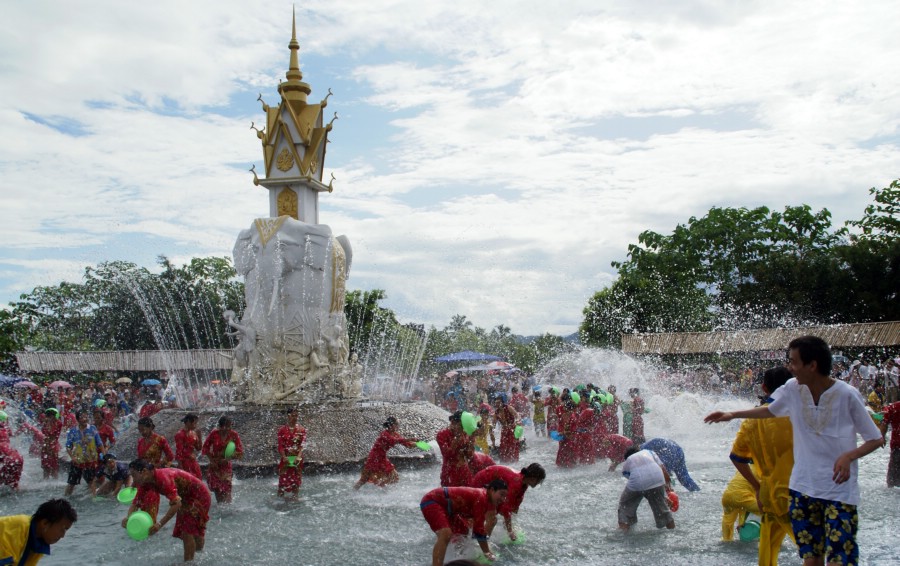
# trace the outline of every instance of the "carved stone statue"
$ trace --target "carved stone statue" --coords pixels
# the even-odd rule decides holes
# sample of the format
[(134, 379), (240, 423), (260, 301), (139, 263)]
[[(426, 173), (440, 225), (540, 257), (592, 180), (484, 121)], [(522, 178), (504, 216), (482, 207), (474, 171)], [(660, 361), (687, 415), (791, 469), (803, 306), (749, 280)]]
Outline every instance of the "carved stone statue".
[(243, 370), (238, 391), (242, 401), (257, 403), (280, 401), (314, 401), (336, 396), (347, 397), (352, 389), (335, 386), (350, 374), (347, 326), (343, 310), (345, 287), (353, 252), (345, 235), (335, 238), (327, 225), (313, 225), (285, 216), (257, 219), (252, 227), (240, 233), (234, 248), (235, 267), (245, 280), (246, 310), (240, 322), (236, 321), (233, 313), (225, 315), (229, 325), (241, 339), (235, 351), (235, 361)]

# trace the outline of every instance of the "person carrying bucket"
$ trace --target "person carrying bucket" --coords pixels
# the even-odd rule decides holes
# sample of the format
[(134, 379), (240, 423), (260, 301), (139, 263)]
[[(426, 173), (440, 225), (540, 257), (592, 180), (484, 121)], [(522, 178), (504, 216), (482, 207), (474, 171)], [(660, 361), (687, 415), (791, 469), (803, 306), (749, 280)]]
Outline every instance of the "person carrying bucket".
[(354, 484), (354, 489), (358, 489), (366, 483), (371, 483), (380, 487), (399, 482), (399, 475), (387, 456), (388, 451), (398, 444), (411, 448), (416, 446), (417, 439), (407, 439), (399, 434), (399, 421), (390, 415), (382, 425), (383, 429), (370, 451), (358, 481)]
[(472, 476), (468, 461), (474, 453), (474, 444), (470, 436), (463, 430), (462, 421), (463, 411), (457, 411), (449, 416), (449, 426), (437, 433), (436, 438), (442, 457), (442, 466), (440, 476), (440, 482), (442, 486), (469, 486)]
[(221, 416), (218, 422), (218, 427), (209, 434), (202, 447), (202, 454), (207, 456), (210, 462), (207, 472), (207, 482), (211, 491), (215, 494), (217, 503), (222, 504), (232, 503), (232, 486), (233, 472), (231, 458), (241, 458), (244, 452), (241, 440), (238, 434), (232, 430), (232, 420), (227, 416)]
[(297, 422), (299, 411), (297, 407), (292, 407), (284, 413), (287, 420), (286, 424), (279, 428), (277, 435), (277, 446), (280, 458), (278, 469), (279, 473), (279, 480), (277, 493), (279, 497), (284, 497), (287, 493), (291, 499), (297, 499), (302, 482), (303, 459), (302, 454), (303, 447), (307, 434), (307, 430)]
[(149, 535), (153, 535), (162, 529), (168, 521), (175, 517), (176, 521), (172, 536), (181, 539), (183, 543), (184, 562), (192, 561), (196, 551), (202, 551), (205, 543), (206, 525), (209, 519), (211, 500), (209, 491), (202, 481), (186, 471), (174, 468), (157, 469), (146, 461), (137, 458), (128, 465), (134, 482), (138, 489), (138, 496), (132, 503), (122, 524), (122, 528), (128, 528), (128, 518), (139, 509), (135, 503), (143, 492), (152, 491), (157, 494), (157, 499), (161, 495), (169, 499), (169, 507), (163, 518), (152, 522), (149, 526)]

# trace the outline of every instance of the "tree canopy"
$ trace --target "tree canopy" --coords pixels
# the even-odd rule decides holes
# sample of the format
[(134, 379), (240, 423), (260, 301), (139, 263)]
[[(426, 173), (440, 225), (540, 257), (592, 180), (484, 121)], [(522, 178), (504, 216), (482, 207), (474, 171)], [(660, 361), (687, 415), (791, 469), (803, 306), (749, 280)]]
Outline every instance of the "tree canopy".
[[(611, 286), (596, 292), (588, 302), (580, 330), (583, 344), (618, 347), (621, 333), (706, 331), (714, 329), (756, 328), (782, 324), (863, 322), (898, 319), (897, 282), (900, 278), (900, 219), (900, 186), (896, 180), (887, 189), (871, 189), (875, 203), (867, 207), (863, 218), (834, 229), (828, 209), (814, 211), (808, 205), (786, 206), (782, 212), (766, 208), (713, 208), (702, 218), (692, 217), (667, 236), (648, 230), (639, 235), (637, 244), (629, 245), (626, 261), (612, 263), (619, 275)], [(851, 233), (850, 228), (861, 230), (858, 234)]]

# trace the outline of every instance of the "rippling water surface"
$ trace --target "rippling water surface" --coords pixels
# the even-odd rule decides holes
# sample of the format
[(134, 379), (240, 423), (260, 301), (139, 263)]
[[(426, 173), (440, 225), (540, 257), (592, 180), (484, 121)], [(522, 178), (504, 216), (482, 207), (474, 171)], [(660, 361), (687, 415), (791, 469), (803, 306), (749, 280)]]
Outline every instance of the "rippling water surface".
[[(729, 398), (717, 399), (686, 394), (673, 398), (651, 395), (646, 423), (647, 435), (673, 438), (685, 448), (689, 469), (703, 490), (693, 494), (676, 485), (681, 501), (674, 531), (655, 530), (649, 508), (643, 503), (638, 512), (639, 522), (628, 536), (616, 531), (616, 501), (625, 481), (619, 473), (606, 472), (607, 463), (561, 471), (554, 466), (556, 443), (527, 434), (528, 448), (520, 463), (541, 462), (548, 470), (548, 478), (540, 488), (528, 492), (516, 521), (527, 535), (525, 544), (498, 547), (499, 565), (588, 565), (592, 564), (745, 565), (757, 563), (755, 543), (720, 543), (721, 493), (735, 471), (726, 457), (738, 424), (704, 425), (701, 416), (716, 408), (748, 407), (751, 401)], [(429, 564), (434, 537), (417, 508), (423, 493), (438, 485), (439, 466), (416, 470), (401, 471), (401, 483), (384, 490), (368, 486), (355, 493), (352, 489), (356, 474), (321, 475), (304, 478), (301, 502), (287, 505), (274, 497), (276, 478), (237, 481), (233, 506), (212, 508), (205, 550), (195, 562), (198, 566), (228, 564), (383, 565)], [(180, 563), (182, 542), (171, 537), (172, 522), (161, 533), (141, 543), (130, 540), (119, 525), (127, 508), (112, 502), (74, 498), (80, 519), (41, 565), (86, 564), (159, 565)], [(885, 488), (888, 450), (879, 450), (861, 461), (861, 564), (880, 565), (900, 563), (895, 537), (900, 529), (900, 490)], [(19, 495), (0, 495), (0, 514), (31, 513), (42, 500), (62, 494), (63, 482), (49, 483), (27, 478)], [(785, 542), (780, 559), (782, 564), (800, 564), (792, 544)], [(25, 472), (32, 478), (41, 476), (37, 461), (28, 459)], [(471, 542), (458, 553), (472, 556)], [(502, 540), (502, 522), (494, 534)]]

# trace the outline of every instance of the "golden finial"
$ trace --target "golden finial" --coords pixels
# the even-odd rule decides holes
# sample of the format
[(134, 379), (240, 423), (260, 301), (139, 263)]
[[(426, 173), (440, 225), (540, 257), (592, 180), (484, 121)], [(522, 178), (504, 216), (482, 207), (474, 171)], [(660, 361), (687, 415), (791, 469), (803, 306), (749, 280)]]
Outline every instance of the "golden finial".
[(255, 170), (255, 164), (253, 164), (250, 169), (249, 171), (253, 173), (254, 178), (253, 182), (255, 186), (259, 186), (259, 179)]
[(332, 130), (334, 121), (338, 119), (338, 115), (335, 111), (333, 117), (326, 126), (326, 131), (330, 131)]
[(331, 89), (329, 88), (326, 96), (320, 103), (321, 108), (325, 108), (327, 105), (328, 98), (332, 96), (333, 94)]
[(251, 129), (256, 131), (256, 133), (257, 137), (261, 140), (265, 140), (265, 128), (262, 129), (264, 130), (259, 130), (259, 129), (255, 127), (255, 122), (251, 122), (250, 130)]
[(333, 192), (333, 181), (335, 180), (335, 176), (333, 172), (331, 174), (331, 179), (328, 185), (328, 191), (329, 193)]
[(299, 43), (296, 36), (296, 16), (294, 7), (292, 18), (292, 37), (289, 43), (290, 55), (289, 69), (286, 74), (287, 82), (279, 84), (279, 91), (285, 99), (293, 101), (299, 101), (305, 103), (307, 95), (311, 93), (311, 87), (306, 83), (302, 82), (303, 76), (299, 66)]

